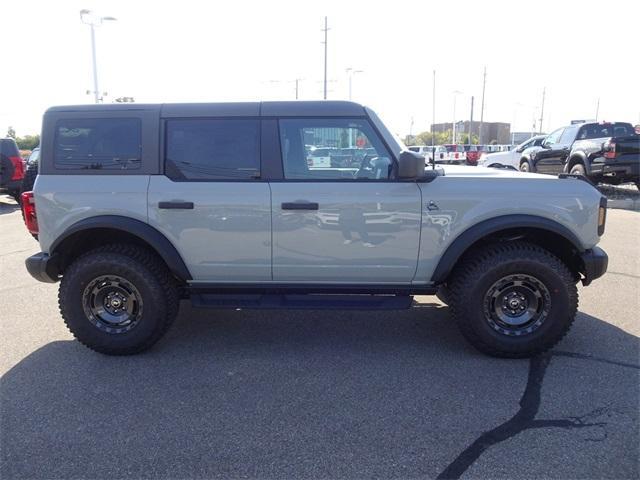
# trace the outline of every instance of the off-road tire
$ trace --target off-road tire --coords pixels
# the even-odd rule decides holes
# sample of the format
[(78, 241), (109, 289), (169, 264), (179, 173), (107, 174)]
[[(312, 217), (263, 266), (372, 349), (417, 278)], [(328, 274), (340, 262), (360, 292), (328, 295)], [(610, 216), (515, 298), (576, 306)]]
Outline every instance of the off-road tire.
[(447, 285), (443, 284), (444, 285), (439, 286), (437, 292), (436, 291), (436, 296), (443, 304), (448, 305), (451, 297), (451, 293)]
[(532, 168), (531, 165), (528, 160), (522, 160), (520, 163), (520, 165), (519, 170), (522, 172), (532, 172)]
[[(114, 244), (97, 248), (84, 254), (74, 261), (64, 272), (59, 289), (59, 306), (61, 314), (68, 328), (78, 341), (94, 351), (110, 355), (131, 355), (147, 350), (157, 342), (169, 328), (177, 315), (179, 304), (178, 287), (163, 261), (151, 252), (141, 247), (127, 244)], [(83, 292), (94, 279), (105, 275), (115, 275), (124, 278), (136, 288), (142, 300), (142, 310), (139, 319), (134, 327), (123, 333), (110, 333), (92, 323), (85, 312)]]
[[(451, 293), (449, 298), (452, 315), (464, 337), (479, 351), (495, 357), (517, 358), (530, 357), (545, 351), (557, 344), (569, 330), (575, 318), (578, 305), (578, 295), (574, 276), (566, 265), (558, 257), (536, 245), (518, 241), (519, 242), (499, 243), (480, 248), (466, 255), (454, 270), (448, 283)], [(500, 333), (491, 322), (486, 307), (490, 291), (496, 283), (513, 275), (526, 275), (536, 278), (546, 288), (549, 298), (547, 315), (542, 323), (531, 333), (513, 334)]]
[(585, 166), (580, 163), (576, 163), (578, 164), (573, 165), (571, 169), (570, 170), (570, 174), (575, 175), (587, 176), (586, 175)]

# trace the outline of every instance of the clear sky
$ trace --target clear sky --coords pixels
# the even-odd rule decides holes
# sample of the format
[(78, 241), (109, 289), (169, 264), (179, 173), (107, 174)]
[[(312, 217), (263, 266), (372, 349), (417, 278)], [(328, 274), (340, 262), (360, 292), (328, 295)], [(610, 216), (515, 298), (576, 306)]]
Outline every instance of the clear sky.
[(88, 8), (118, 19), (97, 29), (98, 66), (101, 90), (108, 92), (107, 103), (120, 96), (133, 96), (137, 102), (167, 102), (295, 99), (294, 79), (300, 78), (300, 99), (322, 99), (323, 58), (322, 29), (325, 14), (329, 17), (328, 67), (329, 99), (348, 99), (348, 67), (364, 71), (353, 76), (353, 100), (372, 106), (393, 130), (401, 135), (427, 130), (432, 118), (432, 71), (436, 69), (436, 123), (453, 120), (454, 91), (458, 91), (456, 119), (469, 119), (471, 95), (475, 96), (474, 119), (479, 119), (483, 66), (487, 68), (484, 120), (511, 122), (517, 131), (531, 130), (534, 117), (539, 119), (543, 87), (547, 87), (543, 127), (546, 132), (573, 119), (595, 119), (597, 102), (600, 98), (599, 119), (640, 123), (640, 54), (638, 46), (640, 0), (579, 1), (543, 0), (532, 2), (479, 0), (402, 1), (223, 1), (59, 0), (53, 1), (9, 0), (2, 5), (3, 64), (0, 79), (0, 136), (12, 125), (19, 135), (39, 133), (42, 112), (50, 105), (90, 103), (94, 98), (84, 92), (92, 88), (89, 27), (81, 23), (78, 10)]

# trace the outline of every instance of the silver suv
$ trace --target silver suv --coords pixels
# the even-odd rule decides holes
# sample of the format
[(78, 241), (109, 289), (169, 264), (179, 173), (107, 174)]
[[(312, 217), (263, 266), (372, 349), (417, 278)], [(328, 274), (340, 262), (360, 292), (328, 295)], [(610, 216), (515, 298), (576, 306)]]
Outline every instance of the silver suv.
[[(448, 305), (463, 335), (478, 349), (493, 356), (524, 357), (549, 349), (568, 331), (577, 313), (577, 281), (586, 285), (606, 271), (607, 255), (596, 245), (604, 231), (606, 200), (588, 182), (568, 176), (555, 177), (472, 167), (425, 168), (424, 158), (405, 149), (370, 109), (351, 102), (266, 102), (258, 103), (69, 106), (50, 108), (44, 115), (39, 173), (32, 193), (23, 194), (25, 220), (31, 232), (38, 235), (42, 252), (25, 260), (28, 271), (39, 281), (60, 282), (59, 303), (62, 317), (78, 341), (105, 354), (133, 354), (151, 347), (168, 330), (177, 313), (180, 299), (189, 299), (195, 306), (215, 308), (279, 308), (397, 309), (411, 307), (413, 295), (437, 294)], [(338, 166), (315, 166), (308, 162), (308, 150), (314, 147), (343, 149), (354, 157)]]

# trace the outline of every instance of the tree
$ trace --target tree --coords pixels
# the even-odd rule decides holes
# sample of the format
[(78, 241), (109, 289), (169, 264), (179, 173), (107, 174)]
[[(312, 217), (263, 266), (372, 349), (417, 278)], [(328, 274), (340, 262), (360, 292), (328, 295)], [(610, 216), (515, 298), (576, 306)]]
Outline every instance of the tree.
[(15, 139), (19, 149), (24, 150), (32, 150), (38, 146), (40, 142), (40, 135), (26, 135), (23, 137), (19, 137)]
[(9, 138), (13, 138), (14, 139), (16, 138), (16, 134), (14, 129), (11, 125), (10, 127), (9, 125), (6, 136)]
[(477, 145), (479, 142), (479, 138), (477, 135), (473, 134), (471, 136), (471, 142), (469, 142), (469, 134), (467, 133), (462, 133), (459, 135), (459, 139), (460, 143), (465, 144), (469, 144), (469, 143)]

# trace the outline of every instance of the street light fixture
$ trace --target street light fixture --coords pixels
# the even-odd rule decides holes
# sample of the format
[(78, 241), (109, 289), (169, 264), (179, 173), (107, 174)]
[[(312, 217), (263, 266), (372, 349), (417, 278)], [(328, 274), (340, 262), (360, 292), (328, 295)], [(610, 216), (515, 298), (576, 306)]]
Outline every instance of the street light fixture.
[(348, 75), (349, 93), (348, 98), (350, 102), (352, 99), (352, 80), (353, 76), (359, 73), (363, 73), (365, 71), (361, 70), (354, 70), (354, 69), (350, 67), (346, 69), (346, 71)]
[(93, 89), (95, 103), (100, 103), (101, 99), (98, 86), (97, 60), (96, 59), (95, 32), (95, 27), (101, 26), (106, 21), (116, 21), (116, 18), (109, 16), (100, 16), (87, 9), (82, 9), (80, 12), (80, 18), (83, 23), (90, 26), (92, 53), (93, 76), (94, 90)]
[(464, 92), (457, 90), (455, 90), (451, 93), (453, 93), (453, 112), (452, 133), (452, 144), (456, 144), (456, 103), (457, 97), (458, 95), (463, 93)]

